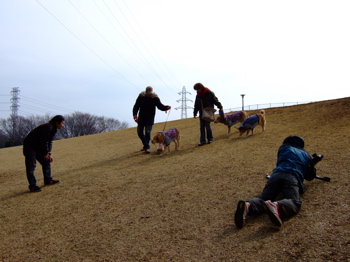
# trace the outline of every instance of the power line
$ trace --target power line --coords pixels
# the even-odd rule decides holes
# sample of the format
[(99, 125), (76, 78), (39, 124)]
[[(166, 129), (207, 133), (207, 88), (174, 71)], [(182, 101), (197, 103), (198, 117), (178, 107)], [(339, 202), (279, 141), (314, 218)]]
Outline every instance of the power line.
[[(91, 48), (72, 31), (51, 12), (41, 3), (37, 0), (36, 0), (39, 5), (47, 12), (57, 21), (71, 34), (80, 42), (91, 52), (110, 68), (127, 82), (136, 88), (140, 90), (135, 84), (130, 81), (120, 73), (110, 64), (104, 59), (95, 51)], [(92, 24), (79, 10), (70, 0), (69, 1), (75, 9), (85, 20), (106, 43), (117, 53), (118, 53), (121, 58), (147, 82), (148, 82), (143, 75), (140, 74), (112, 45), (107, 40)], [(164, 84), (166, 86), (170, 89), (168, 85), (160, 76), (154, 69), (148, 61), (143, 55), (136, 45), (132, 40), (126, 31), (115, 16), (109, 7), (104, 1), (104, 3), (115, 19), (119, 24), (124, 31), (127, 36), (138, 51), (152, 70), (159, 80), (161, 80)], [(119, 33), (113, 24), (108, 18), (98, 5), (94, 2), (94, 3), (99, 10), (102, 14), (109, 22), (115, 30)], [(129, 47), (131, 47), (130, 45), (129, 43)], [(135, 51), (134, 49), (134, 53), (136, 53)]]
[(106, 61), (101, 57), (86, 44), (76, 35), (66, 26), (55, 16), (43, 5), (38, 1), (40, 0), (36, 0), (39, 5), (46, 11), (56, 20), (69, 32), (80, 42), (91, 52), (104, 63), (127, 82), (136, 88), (137, 88), (137, 86), (131, 82), (122, 75)]
[(114, 47), (93, 25), (79, 10), (70, 0), (68, 0), (69, 2), (75, 9), (84, 19), (94, 30), (112, 49), (115, 52), (121, 57), (124, 61), (125, 62), (141, 77), (147, 82), (147, 81), (144, 77), (144, 76), (139, 73), (127, 60), (127, 59), (124, 58)]
[[(20, 91), (18, 87), (12, 89), (11, 93), (12, 95), (11, 102), (0, 102), (0, 104), (11, 104), (10, 109), (8, 110), (0, 110), (2, 112), (12, 112), (11, 117), (11, 118), (15, 119), (18, 117), (19, 113), (24, 114), (22, 113), (28, 114), (32, 114), (28, 112), (23, 110), (22, 108), (26, 108), (32, 110), (45, 113), (53, 113), (59, 111), (67, 112), (69, 113), (73, 113), (74, 111), (73, 110), (54, 105), (46, 102), (43, 102), (39, 100), (27, 97), (20, 95)], [(29, 104), (20, 102), (18, 101), (25, 101), (30, 103), (34, 103), (34, 105)], [(45, 108), (40, 108), (40, 106), (42, 106)], [(9, 96), (11, 95), (7, 95), (5, 96)]]
[(23, 96), (20, 96), (22, 100), (29, 101), (27, 102), (32, 102), (36, 103), (36, 105), (40, 104), (47, 107), (55, 108), (59, 110), (65, 111), (73, 113), (73, 110), (58, 106), (45, 102), (43, 102), (39, 100)]
[[(165, 65), (162, 61), (162, 60), (157, 52), (151, 43), (147, 36), (144, 32), (136, 19), (133, 14), (124, 0), (123, 1), (123, 2), (126, 7), (131, 15), (131, 16), (140, 30), (144, 37), (150, 45), (153, 50), (158, 57), (159, 61), (161, 62), (163, 66), (169, 73), (177, 82), (179, 86), (181, 85), (180, 83), (174, 76), (171, 72)], [(162, 68), (157, 64), (160, 69)], [(115, 4), (117, 2), (114, 0)], [(139, 42), (143, 43), (142, 41)], [(137, 33), (136, 34), (137, 36)]]
[[(168, 85), (160, 76), (156, 71), (148, 60), (147, 60), (138, 47), (132, 39), (129, 34), (124, 28), (120, 22), (114, 14), (106, 3), (105, 0), (103, 0), (104, 3), (109, 11), (113, 17), (117, 22), (128, 38), (136, 49), (139, 54), (143, 59), (145, 63), (151, 70), (163, 83), (168, 89), (172, 92), (172, 91)], [(119, 11), (120, 9), (118, 5)], [(124, 16), (123, 12), (122, 13)]]

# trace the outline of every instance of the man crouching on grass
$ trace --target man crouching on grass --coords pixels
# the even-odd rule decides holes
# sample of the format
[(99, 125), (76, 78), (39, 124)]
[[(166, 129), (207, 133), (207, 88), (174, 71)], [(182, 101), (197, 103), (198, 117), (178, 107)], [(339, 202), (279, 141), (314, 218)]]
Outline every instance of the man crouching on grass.
[(23, 142), (23, 153), (25, 157), (25, 162), (27, 178), (29, 183), (29, 188), (31, 192), (38, 192), (42, 190), (36, 183), (36, 179), (34, 175), (34, 171), (36, 167), (36, 160), (42, 165), (42, 169), (44, 177), (44, 185), (52, 185), (60, 182), (57, 180), (53, 180), (51, 176), (51, 163), (53, 159), (51, 155), (52, 146), (52, 142), (57, 131), (57, 129), (61, 129), (64, 125), (64, 117), (60, 115), (55, 115), (48, 123), (40, 125), (31, 131), (25, 138)]
[[(273, 171), (260, 197), (253, 198), (247, 201), (239, 200), (235, 215), (235, 223), (238, 229), (243, 228), (247, 215), (252, 216), (260, 214), (266, 211), (272, 223), (279, 227), (282, 225), (282, 220), (296, 215), (300, 210), (302, 202), (300, 196), (304, 191), (304, 187), (303, 183), (304, 179), (311, 181), (316, 177), (316, 173), (315, 164), (322, 159), (312, 158), (304, 149), (304, 141), (301, 137), (295, 136), (289, 136), (284, 140), (282, 145), (279, 147), (276, 167)], [(280, 192), (283, 195), (284, 199), (277, 201), (275, 201)]]

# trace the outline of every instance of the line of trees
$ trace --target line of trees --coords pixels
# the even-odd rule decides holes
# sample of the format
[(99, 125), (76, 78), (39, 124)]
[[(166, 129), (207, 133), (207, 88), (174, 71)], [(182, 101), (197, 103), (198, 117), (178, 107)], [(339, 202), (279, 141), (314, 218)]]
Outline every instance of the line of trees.
[[(126, 122), (121, 122), (116, 119), (92, 115), (88, 113), (74, 112), (73, 114), (64, 116), (65, 118), (65, 127), (57, 132), (55, 138), (56, 140), (66, 138), (76, 137), (100, 133), (123, 129), (129, 128), (129, 124)], [(6, 119), (0, 119), (0, 148), (22, 145), (25, 137), (30, 131), (39, 125), (48, 122), (53, 116), (48, 115), (42, 116), (36, 116), (32, 115), (27, 117), (19, 116), (11, 116)]]

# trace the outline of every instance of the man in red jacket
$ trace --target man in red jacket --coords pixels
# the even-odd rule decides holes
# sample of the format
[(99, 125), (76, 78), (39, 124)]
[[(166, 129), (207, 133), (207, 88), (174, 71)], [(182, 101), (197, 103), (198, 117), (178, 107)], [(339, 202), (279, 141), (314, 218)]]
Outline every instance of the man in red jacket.
[(48, 123), (40, 125), (31, 131), (25, 138), (23, 142), (23, 153), (25, 157), (25, 161), (27, 178), (29, 183), (29, 188), (31, 192), (40, 192), (42, 189), (37, 185), (36, 180), (34, 173), (36, 166), (36, 160), (42, 165), (42, 169), (44, 177), (44, 185), (52, 185), (60, 182), (57, 180), (53, 180), (51, 176), (51, 163), (53, 159), (51, 155), (52, 146), (52, 142), (56, 133), (58, 129), (61, 129), (64, 125), (64, 117), (60, 115), (55, 115)]

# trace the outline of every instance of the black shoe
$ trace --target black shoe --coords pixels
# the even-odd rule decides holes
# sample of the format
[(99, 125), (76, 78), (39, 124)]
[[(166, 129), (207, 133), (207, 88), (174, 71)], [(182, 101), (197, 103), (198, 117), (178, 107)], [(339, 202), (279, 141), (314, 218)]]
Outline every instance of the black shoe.
[(45, 181), (45, 185), (51, 185), (56, 184), (61, 182), (58, 180), (51, 180), (46, 182)]
[(43, 190), (38, 186), (37, 185), (35, 186), (29, 186), (30, 191), (33, 192), (39, 192)]
[(246, 219), (247, 211), (246, 202), (242, 200), (240, 200), (237, 205), (237, 209), (236, 209), (234, 221), (236, 225), (237, 228), (239, 229), (243, 228)]
[(214, 141), (212, 140), (210, 140), (209, 139), (208, 144), (210, 144)]
[(198, 146), (202, 146), (206, 144), (204, 143), (199, 143)]

